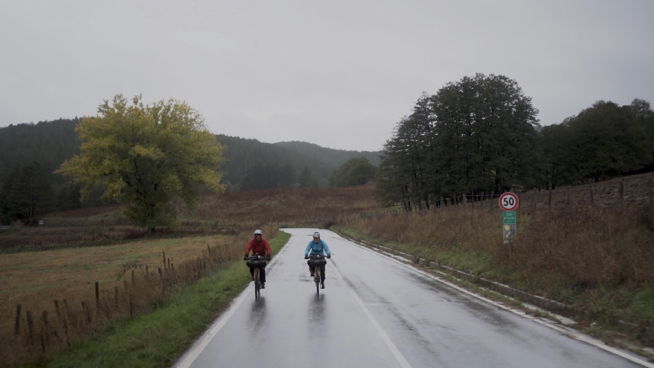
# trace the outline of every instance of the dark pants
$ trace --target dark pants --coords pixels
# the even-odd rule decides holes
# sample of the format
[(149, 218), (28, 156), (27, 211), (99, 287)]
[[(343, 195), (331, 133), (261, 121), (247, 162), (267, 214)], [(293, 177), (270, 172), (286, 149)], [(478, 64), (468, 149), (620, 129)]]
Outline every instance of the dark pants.
[[(320, 267), (321, 278), (321, 282), (324, 282), (325, 278), (325, 263), (324, 263), (318, 267)], [(309, 268), (311, 273), (314, 274), (315, 268), (315, 266), (310, 263), (312, 262), (309, 262)]]
[[(260, 281), (263, 283), (267, 282), (266, 281), (266, 279), (265, 266), (263, 267), (259, 267), (260, 269)], [(249, 267), (252, 278), (253, 277), (254, 267)]]

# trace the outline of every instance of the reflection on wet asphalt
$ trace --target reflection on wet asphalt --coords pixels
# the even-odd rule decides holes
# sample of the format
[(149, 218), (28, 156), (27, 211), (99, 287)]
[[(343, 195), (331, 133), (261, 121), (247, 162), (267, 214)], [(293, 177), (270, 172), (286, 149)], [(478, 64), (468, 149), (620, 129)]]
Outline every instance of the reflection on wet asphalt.
[(326, 289), (316, 296), (315, 287), (303, 257), (303, 251), (315, 229), (289, 229), (291, 239), (267, 270), (268, 281), (260, 299), (254, 300), (252, 285), (247, 289), (240, 305), (192, 362), (193, 367), (468, 367), (639, 367), (633, 363), (592, 346), (569, 338), (553, 330), (479, 300), (442, 284), (399, 262), (347, 241), (329, 231), (321, 230), (322, 237), (332, 249), (333, 256), (327, 265)]

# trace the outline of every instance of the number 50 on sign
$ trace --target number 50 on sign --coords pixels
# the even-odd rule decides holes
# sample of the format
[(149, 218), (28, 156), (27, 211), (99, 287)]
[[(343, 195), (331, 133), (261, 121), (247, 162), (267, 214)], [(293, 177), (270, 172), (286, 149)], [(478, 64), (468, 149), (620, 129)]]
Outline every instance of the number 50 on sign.
[(501, 194), (499, 198), (499, 207), (505, 211), (515, 211), (519, 206), (519, 199), (517, 195), (517, 194), (510, 192), (506, 192), (502, 194)]

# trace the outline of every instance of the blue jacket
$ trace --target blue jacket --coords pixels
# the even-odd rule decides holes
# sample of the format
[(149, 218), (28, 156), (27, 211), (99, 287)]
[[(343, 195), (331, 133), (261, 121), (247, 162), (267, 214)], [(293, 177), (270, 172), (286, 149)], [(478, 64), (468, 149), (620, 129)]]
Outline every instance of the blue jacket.
[(327, 244), (321, 240), (320, 239), (317, 243), (312, 240), (308, 244), (304, 252), (305, 256), (311, 254), (322, 254), (331, 255), (330, 250)]

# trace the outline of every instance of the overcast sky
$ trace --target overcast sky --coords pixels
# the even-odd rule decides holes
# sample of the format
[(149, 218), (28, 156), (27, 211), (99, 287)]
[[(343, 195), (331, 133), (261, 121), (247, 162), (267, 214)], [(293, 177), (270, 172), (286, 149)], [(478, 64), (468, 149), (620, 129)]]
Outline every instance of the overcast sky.
[(597, 0), (488, 1), (384, 0), (140, 1), (58, 1), (0, 0), (0, 126), (96, 114), (98, 104), (119, 93), (129, 97), (140, 93), (147, 103), (170, 98), (185, 101), (202, 114), (211, 132), (261, 140), (265, 142), (300, 140), (340, 149), (380, 150), (398, 121), (408, 114), (423, 91), (431, 95), (446, 84), (477, 73), (502, 74), (517, 81), (538, 110), (541, 124), (557, 123), (602, 99), (628, 105), (636, 97), (654, 103), (654, 0), (601, 1)]

